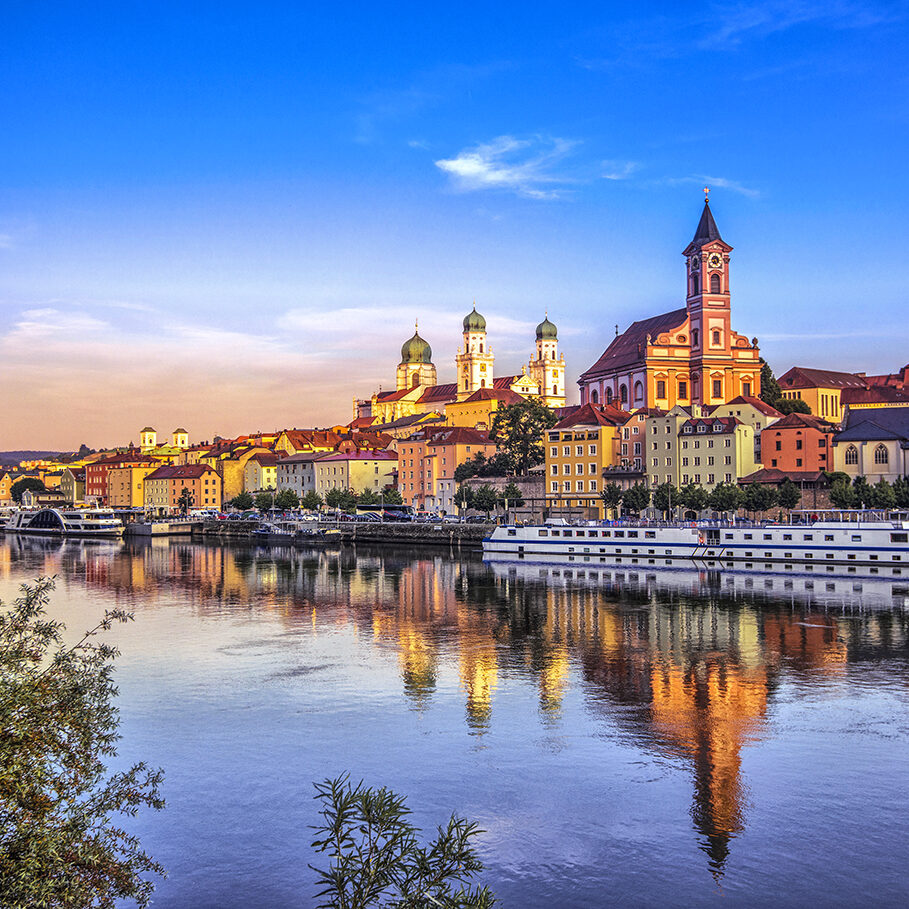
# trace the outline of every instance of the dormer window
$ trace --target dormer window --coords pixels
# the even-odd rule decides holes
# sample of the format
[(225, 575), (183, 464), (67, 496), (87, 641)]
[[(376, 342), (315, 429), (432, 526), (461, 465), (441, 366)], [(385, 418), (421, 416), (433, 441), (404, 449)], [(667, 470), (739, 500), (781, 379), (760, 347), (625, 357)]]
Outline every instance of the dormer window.
[(707, 428), (705, 424), (699, 424), (696, 430), (700, 433), (706, 432)]
[(718, 432), (722, 431), (723, 427), (722, 423), (716, 422), (713, 426), (713, 430), (714, 432)]
[(683, 429), (684, 433), (688, 434), (692, 433), (693, 429), (691, 425), (685, 425)]

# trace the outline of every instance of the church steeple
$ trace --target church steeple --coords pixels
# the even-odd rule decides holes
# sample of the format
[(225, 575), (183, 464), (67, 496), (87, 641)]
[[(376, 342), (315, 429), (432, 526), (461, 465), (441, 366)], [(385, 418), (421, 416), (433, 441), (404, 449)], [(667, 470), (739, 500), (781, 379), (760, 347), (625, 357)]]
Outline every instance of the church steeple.
[(709, 205), (709, 197), (705, 197), (704, 207), (693, 239), (691, 245), (699, 248), (709, 242), (722, 239)]

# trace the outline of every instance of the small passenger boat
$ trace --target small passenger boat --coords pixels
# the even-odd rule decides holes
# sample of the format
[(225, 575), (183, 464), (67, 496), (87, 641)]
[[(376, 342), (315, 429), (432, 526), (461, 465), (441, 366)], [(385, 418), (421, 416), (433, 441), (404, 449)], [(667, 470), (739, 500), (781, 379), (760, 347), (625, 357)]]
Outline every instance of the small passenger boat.
[(57, 509), (47, 508), (35, 511), (21, 510), (13, 514), (4, 528), (5, 533), (41, 534), (46, 535), (92, 537), (121, 537), (124, 532), (124, 526), (111, 509)]

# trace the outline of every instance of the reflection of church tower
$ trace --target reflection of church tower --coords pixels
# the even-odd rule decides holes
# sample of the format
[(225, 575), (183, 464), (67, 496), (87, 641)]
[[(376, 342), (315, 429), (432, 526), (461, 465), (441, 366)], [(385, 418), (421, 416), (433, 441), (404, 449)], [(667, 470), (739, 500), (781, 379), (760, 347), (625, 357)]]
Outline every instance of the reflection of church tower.
[(548, 318), (548, 314), (536, 329), (536, 352), (529, 362), (527, 372), (530, 378), (537, 382), (540, 388), (541, 403), (551, 407), (561, 407), (565, 405), (565, 364), (564, 355), (559, 356), (558, 351), (557, 328)]
[(420, 385), (427, 386), (435, 386), (437, 382), (436, 367), (431, 363), (432, 351), (430, 345), (420, 337), (417, 328), (413, 336), (401, 347), (401, 361), (397, 369), (397, 390), (399, 391)]
[(459, 348), (456, 360), (458, 379), (457, 401), (463, 401), (480, 388), (493, 387), (493, 376), (494, 356), (486, 341), (486, 319), (475, 310), (475, 304), (473, 311), (463, 319), (463, 334), (464, 342), (463, 349)]

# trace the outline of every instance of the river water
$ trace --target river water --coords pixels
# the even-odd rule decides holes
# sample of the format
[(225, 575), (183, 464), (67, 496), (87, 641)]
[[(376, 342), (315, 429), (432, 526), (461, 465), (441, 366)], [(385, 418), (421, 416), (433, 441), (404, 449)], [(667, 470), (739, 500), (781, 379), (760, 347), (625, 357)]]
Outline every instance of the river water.
[(128, 608), (136, 622), (116, 628), (124, 764), (141, 759), (164, 768), (167, 808), (129, 823), (170, 873), (155, 893), (155, 907), (294, 907), (314, 904), (313, 782), (343, 773), (406, 795), (416, 824), (429, 832), (453, 811), (479, 822), (483, 877), (506, 907), (908, 905), (909, 892), (909, 579), (660, 571), (614, 566), (486, 563), (477, 555), (384, 548), (306, 552), (168, 541), (145, 544), (61, 541), (9, 536), (0, 540), (0, 598), (11, 600), (20, 584), (41, 575), (57, 575), (50, 612), (81, 632), (108, 606)]

